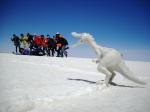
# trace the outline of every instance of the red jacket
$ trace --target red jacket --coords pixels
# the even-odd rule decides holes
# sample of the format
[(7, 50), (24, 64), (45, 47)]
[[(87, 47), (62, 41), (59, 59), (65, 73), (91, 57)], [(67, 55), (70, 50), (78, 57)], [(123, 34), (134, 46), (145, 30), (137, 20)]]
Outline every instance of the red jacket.
[(45, 47), (47, 47), (48, 46), (47, 41), (48, 43), (48, 38), (43, 38), (42, 42), (42, 46)]
[(34, 37), (34, 43), (37, 45), (41, 45), (42, 43), (41, 37), (36, 35)]

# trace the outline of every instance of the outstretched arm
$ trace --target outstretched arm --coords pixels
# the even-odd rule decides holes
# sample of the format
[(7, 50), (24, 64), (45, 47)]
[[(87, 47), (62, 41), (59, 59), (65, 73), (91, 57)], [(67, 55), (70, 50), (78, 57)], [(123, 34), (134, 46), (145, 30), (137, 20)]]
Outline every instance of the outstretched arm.
[(79, 41), (72, 45), (71, 44), (71, 48), (74, 48), (78, 46), (83, 44), (80, 39)]

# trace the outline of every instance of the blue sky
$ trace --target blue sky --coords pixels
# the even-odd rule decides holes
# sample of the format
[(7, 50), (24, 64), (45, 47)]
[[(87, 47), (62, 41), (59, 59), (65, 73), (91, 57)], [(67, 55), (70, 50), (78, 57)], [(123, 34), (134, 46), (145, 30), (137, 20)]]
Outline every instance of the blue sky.
[[(14, 33), (18, 35), (22, 33), (36, 33), (40, 35), (43, 34), (49, 34), (52, 36), (57, 32), (59, 32), (68, 39), (70, 45), (77, 41), (69, 34), (73, 31), (82, 32), (87, 32), (91, 33), (94, 37), (98, 44), (105, 46), (112, 47), (117, 49), (125, 55), (125, 59), (142, 60), (150, 60), (150, 20), (150, 0), (1, 0), (0, 7), (0, 52), (9, 52), (13, 51), (14, 47), (10, 40), (11, 37)], [(71, 49), (69, 51), (71, 56), (86, 57), (94, 57), (94, 53), (91, 48), (86, 45), (85, 46), (81, 46), (77, 48)]]

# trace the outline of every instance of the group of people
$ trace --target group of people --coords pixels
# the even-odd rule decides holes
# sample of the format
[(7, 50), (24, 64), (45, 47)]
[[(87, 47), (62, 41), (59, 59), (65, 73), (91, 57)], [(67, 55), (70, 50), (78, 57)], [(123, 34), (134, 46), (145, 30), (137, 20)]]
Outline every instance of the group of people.
[(47, 36), (41, 35), (40, 36), (36, 34), (33, 35), (29, 33), (25, 34), (27, 35), (21, 34), (20, 35), (20, 36), (15, 35), (17, 34), (13, 34), (13, 38), (12, 36), (11, 40), (14, 44), (15, 48), (15, 52), (13, 53), (18, 54), (25, 55), (29, 55), (44, 56), (42, 55), (53, 56), (51, 57), (55, 56), (55, 52), (57, 57), (65, 57), (63, 56), (67, 57), (67, 49), (69, 49), (68, 44), (68, 43), (67, 39), (62, 36), (61, 34), (57, 33), (52, 37), (49, 36), (51, 35), (45, 35)]

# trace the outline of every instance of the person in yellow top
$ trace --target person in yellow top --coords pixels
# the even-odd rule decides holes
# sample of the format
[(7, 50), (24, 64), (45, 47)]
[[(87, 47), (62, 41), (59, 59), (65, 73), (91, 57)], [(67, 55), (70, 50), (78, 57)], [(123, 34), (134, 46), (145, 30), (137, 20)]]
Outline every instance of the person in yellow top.
[(28, 36), (23, 35), (25, 34), (20, 34), (21, 38), (20, 37), (21, 43), (22, 43), (24, 48), (25, 48), (29, 47), (28, 40)]

